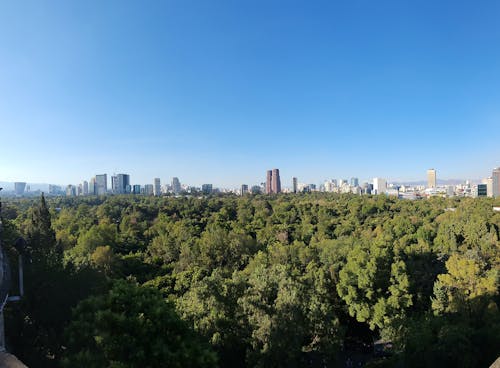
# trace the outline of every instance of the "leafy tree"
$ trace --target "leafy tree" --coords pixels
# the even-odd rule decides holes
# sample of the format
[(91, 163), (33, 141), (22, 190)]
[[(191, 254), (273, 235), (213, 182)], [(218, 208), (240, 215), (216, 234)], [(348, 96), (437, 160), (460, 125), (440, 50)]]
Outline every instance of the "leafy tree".
[(202, 367), (216, 366), (216, 357), (187, 326), (177, 315), (173, 305), (165, 301), (158, 291), (126, 281), (116, 281), (112, 289), (106, 294), (91, 297), (79, 303), (73, 314), (74, 318), (66, 331), (68, 342), (64, 365), (68, 367)]

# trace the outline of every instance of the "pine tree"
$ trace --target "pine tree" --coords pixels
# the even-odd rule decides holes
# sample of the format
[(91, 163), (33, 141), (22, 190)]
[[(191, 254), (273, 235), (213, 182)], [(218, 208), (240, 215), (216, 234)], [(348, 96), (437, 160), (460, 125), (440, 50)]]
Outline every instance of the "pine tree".
[(34, 261), (50, 256), (57, 256), (56, 245), (56, 239), (54, 230), (52, 229), (51, 216), (43, 194), (42, 195), (39, 204), (32, 208), (30, 216), (30, 221), (26, 230), (28, 248), (31, 256)]

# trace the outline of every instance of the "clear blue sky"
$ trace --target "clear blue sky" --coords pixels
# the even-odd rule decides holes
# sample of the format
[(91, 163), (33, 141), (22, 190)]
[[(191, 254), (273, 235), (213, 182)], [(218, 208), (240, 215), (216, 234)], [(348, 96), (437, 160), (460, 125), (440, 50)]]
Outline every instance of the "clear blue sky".
[(362, 179), (379, 176), (394, 180), (424, 180), (426, 168), (436, 167), (439, 178), (481, 178), (490, 175), (492, 167), (500, 165), (500, 1), (280, 1), (260, 0), (208, 1), (88, 1), (37, 1), (7, 0), (0, 2), (0, 180), (54, 183), (77, 183), (98, 173), (129, 172), (132, 183), (149, 183), (157, 175), (165, 181), (176, 175), (184, 182), (197, 185), (207, 182), (222, 186), (261, 183), (268, 168), (280, 167), (283, 184), (289, 187), (292, 176), (299, 176), (299, 181), (317, 183), (326, 179), (356, 176)]

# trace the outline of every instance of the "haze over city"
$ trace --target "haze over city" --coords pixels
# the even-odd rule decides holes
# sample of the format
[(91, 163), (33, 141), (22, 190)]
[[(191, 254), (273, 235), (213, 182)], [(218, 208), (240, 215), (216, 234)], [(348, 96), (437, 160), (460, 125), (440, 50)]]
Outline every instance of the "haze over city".
[(226, 2), (182, 1), (138, 3), (115, 1), (60, 2), (14, 1), (0, 3), (0, 134), (2, 138), (0, 160), (0, 180), (66, 184), (77, 183), (98, 173), (130, 173), (136, 183), (150, 183), (155, 176), (167, 180), (175, 175), (194, 186), (207, 182), (226, 187), (263, 182), (265, 169), (278, 166), (287, 185), (293, 175), (305, 182), (319, 183), (328, 178), (370, 178), (380, 176), (395, 181), (425, 180), (425, 169), (438, 166), (441, 179), (480, 179), (488, 175), (500, 162), (499, 98), (500, 56), (499, 2), (425, 1), (407, 5), (394, 1), (350, 3), (313, 2)]

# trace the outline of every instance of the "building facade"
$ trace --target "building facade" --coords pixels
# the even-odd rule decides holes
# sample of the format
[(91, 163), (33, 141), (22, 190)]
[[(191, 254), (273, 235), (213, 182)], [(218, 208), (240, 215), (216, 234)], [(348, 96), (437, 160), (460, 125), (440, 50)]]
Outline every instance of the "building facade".
[(95, 176), (95, 194), (100, 195), (105, 195), (107, 192), (107, 174), (101, 174)]
[(434, 169), (431, 169), (427, 170), (427, 188), (436, 188), (437, 186), (436, 174), (436, 170)]

